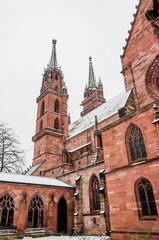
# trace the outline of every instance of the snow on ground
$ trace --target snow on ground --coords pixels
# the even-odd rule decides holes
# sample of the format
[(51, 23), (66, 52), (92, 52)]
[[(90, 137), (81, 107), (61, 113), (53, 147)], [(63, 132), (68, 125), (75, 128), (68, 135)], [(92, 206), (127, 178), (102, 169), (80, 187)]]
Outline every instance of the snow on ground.
[(28, 237), (24, 237), (23, 240), (110, 240), (110, 237), (106, 236), (77, 236), (79, 237), (71, 236), (53, 236), (49, 237), (45, 237), (37, 238)]

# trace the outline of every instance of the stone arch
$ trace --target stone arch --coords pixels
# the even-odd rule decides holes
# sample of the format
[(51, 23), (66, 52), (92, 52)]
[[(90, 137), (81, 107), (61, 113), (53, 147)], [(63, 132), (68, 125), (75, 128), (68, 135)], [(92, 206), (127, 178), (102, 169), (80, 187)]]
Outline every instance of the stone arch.
[(28, 216), (27, 227), (30, 228), (36, 228), (43, 227), (44, 213), (44, 205), (41, 195), (37, 193), (35, 193), (31, 198), (29, 203), (28, 206)]
[(140, 161), (146, 158), (147, 158), (147, 154), (146, 149), (143, 132), (141, 130), (136, 124), (132, 123), (130, 123), (127, 129), (125, 137), (126, 146), (128, 157), (129, 163), (131, 163), (135, 161)]
[(99, 181), (98, 177), (94, 174), (92, 174), (92, 175), (89, 182), (89, 192), (90, 208), (90, 212), (92, 212), (100, 210), (100, 202), (99, 187)]
[(0, 228), (12, 228), (13, 226), (13, 221), (15, 209), (15, 202), (11, 194), (7, 192), (5, 192), (0, 195)]
[(58, 222), (57, 220), (58, 226), (58, 233), (67, 233), (67, 204), (65, 198), (62, 196), (59, 201), (58, 204)]
[(146, 74), (146, 77), (145, 82), (148, 93), (155, 99), (158, 99), (159, 97), (159, 55), (157, 55), (151, 65), (150, 65)]
[(139, 177), (136, 181), (134, 186), (135, 190), (135, 192), (137, 204), (139, 216), (140, 219), (147, 219), (153, 216), (158, 216), (155, 199), (153, 191), (153, 188), (151, 183), (147, 178), (143, 177)]

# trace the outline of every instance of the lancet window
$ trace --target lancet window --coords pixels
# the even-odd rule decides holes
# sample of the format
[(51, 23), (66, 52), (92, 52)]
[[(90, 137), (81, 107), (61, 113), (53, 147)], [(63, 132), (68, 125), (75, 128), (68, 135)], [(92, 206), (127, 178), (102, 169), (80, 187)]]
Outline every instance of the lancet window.
[(43, 116), (45, 111), (45, 103), (46, 102), (42, 101), (41, 108), (40, 116)]
[(54, 122), (54, 127), (55, 129), (59, 129), (59, 121), (57, 117)]
[(128, 143), (127, 144), (130, 161), (133, 161), (145, 158), (147, 157), (147, 154), (145, 145), (143, 135), (140, 129), (135, 125), (131, 125), (127, 133), (127, 138)]
[(90, 204), (91, 212), (98, 210), (100, 210), (100, 205), (99, 190), (99, 182), (97, 177), (95, 176), (93, 176), (90, 183)]
[(0, 197), (0, 228), (12, 228), (13, 222), (14, 212), (15, 208), (15, 204), (13, 198), (8, 193), (4, 194), (4, 195)]
[(58, 79), (58, 75), (56, 73), (55, 78), (57, 81)]
[(137, 201), (139, 204), (139, 212), (140, 218), (144, 218), (143, 219), (147, 217), (157, 216), (157, 210), (154, 196), (153, 191), (153, 189), (151, 184), (148, 179), (142, 178), (138, 180), (136, 184), (136, 191)]
[(28, 212), (28, 222), (27, 227), (30, 228), (36, 228), (43, 227), (43, 213), (44, 205), (42, 199), (37, 195), (34, 197), (33, 197), (29, 205)]
[(59, 101), (57, 99), (55, 102), (54, 108), (54, 112), (59, 113)]
[(40, 132), (43, 128), (43, 120), (41, 118), (39, 130)]

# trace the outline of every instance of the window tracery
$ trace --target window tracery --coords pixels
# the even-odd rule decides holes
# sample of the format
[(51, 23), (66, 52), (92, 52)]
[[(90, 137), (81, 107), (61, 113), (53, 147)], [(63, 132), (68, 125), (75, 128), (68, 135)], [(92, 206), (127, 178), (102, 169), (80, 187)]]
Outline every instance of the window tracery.
[(43, 227), (43, 211), (44, 205), (42, 199), (37, 195), (34, 197), (33, 197), (29, 205), (28, 214), (28, 222), (27, 227), (30, 228), (36, 228)]
[(128, 156), (130, 160), (130, 161), (134, 161), (143, 159), (147, 157), (147, 154), (145, 145), (143, 135), (140, 129), (135, 125), (131, 125), (129, 129), (127, 134), (128, 142)]
[(148, 217), (157, 216), (157, 210), (154, 196), (153, 191), (153, 189), (151, 184), (148, 179), (142, 178), (138, 180), (136, 184), (136, 190), (137, 202), (140, 204), (139, 209), (142, 209), (139, 212), (140, 218), (146, 219)]
[(3, 195), (0, 199), (0, 227), (3, 228), (9, 228), (7, 227), (11, 228), (13, 224), (13, 220), (15, 207), (14, 201), (12, 197), (7, 193)]

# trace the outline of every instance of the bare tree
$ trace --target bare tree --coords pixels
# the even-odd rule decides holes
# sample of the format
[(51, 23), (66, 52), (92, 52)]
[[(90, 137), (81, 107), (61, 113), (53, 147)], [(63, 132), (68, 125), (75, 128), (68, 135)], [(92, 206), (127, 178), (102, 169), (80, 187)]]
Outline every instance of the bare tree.
[(15, 173), (21, 173), (23, 169), (24, 163), (24, 150), (23, 150), (19, 148), (20, 144), (18, 140), (16, 139), (14, 131), (12, 129), (7, 127), (5, 123), (0, 123), (0, 172)]

